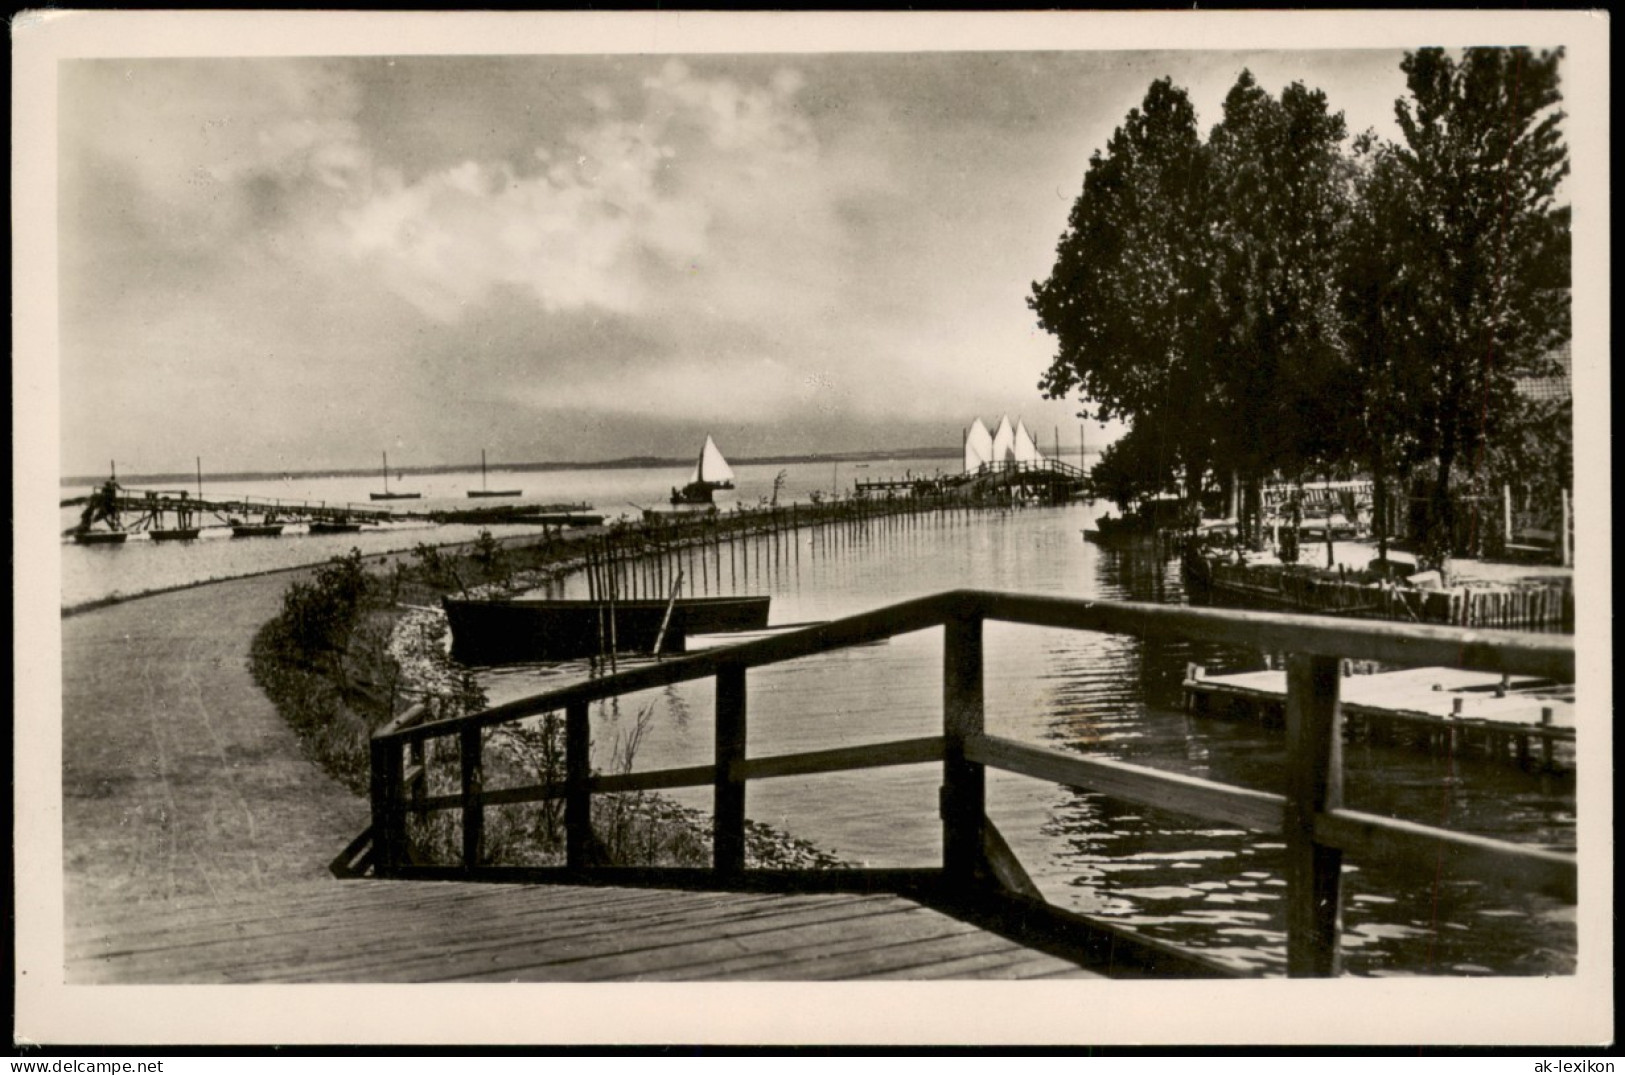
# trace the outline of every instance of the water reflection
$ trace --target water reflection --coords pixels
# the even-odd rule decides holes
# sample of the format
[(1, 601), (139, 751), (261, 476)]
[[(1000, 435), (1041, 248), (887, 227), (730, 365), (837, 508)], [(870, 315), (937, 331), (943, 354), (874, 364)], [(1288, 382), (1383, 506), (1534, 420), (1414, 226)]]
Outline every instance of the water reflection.
[[(835, 526), (674, 553), (661, 578), (680, 570), (713, 593), (770, 593), (775, 623), (828, 619), (959, 586), (1173, 603), (1185, 600), (1177, 561), (1151, 544), (1108, 550), (1081, 541), (1085, 508), (891, 519), (867, 528)], [(1285, 959), (1283, 848), (1248, 832), (996, 772), (989, 777), (989, 813), (1047, 897), (1061, 906), (1100, 915), (1242, 967), (1279, 973)], [(1263, 668), (1266, 654), (1207, 643), (1058, 631), (989, 623), (984, 636), (988, 727), (993, 733), (1265, 790), (1280, 791), (1285, 755), (1281, 731), (1252, 721), (1192, 715), (1183, 710), (1181, 687), (1190, 663), (1218, 673)], [(1573, 908), (1440, 866), (1430, 877), (1360, 861), (1346, 864), (1344, 966), (1351, 974), (1545, 974), (1573, 972), (1576, 946)], [(792, 752), (938, 733), (941, 719), (941, 634), (932, 631), (751, 672), (749, 679), (751, 756)], [(1352, 808), (1566, 850), (1574, 846), (1573, 779), (1359, 741), (1347, 749), (1345, 799)], [(749, 814), (868, 865), (931, 865), (940, 854), (936, 766), (915, 767), (752, 784)], [(630, 703), (635, 710), (653, 701), (655, 720), (636, 760), (639, 769), (708, 763), (711, 755), (711, 685), (699, 682), (667, 688)], [(592, 672), (578, 665), (486, 674), (493, 702), (528, 694)], [(682, 797), (690, 805), (709, 807), (703, 791)], [(613, 740), (613, 720), (594, 735)], [(562, 589), (582, 597), (574, 579)]]

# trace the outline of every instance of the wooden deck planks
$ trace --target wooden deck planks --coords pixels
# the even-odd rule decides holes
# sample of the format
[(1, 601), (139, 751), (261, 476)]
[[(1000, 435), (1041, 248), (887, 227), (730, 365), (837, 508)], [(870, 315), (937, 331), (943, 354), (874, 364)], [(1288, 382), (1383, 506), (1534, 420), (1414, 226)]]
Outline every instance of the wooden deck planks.
[[(1437, 667), (1423, 667), (1369, 675), (1347, 676), (1341, 679), (1341, 698), (1345, 711), (1356, 713), (1364, 711), (1422, 723), (1440, 723), (1497, 728), (1512, 733), (1543, 734), (1572, 739), (1575, 729), (1575, 705), (1569, 700), (1519, 693), (1519, 687), (1534, 681), (1527, 677), (1511, 677), (1509, 693), (1497, 698), (1492, 689), (1501, 681), (1498, 674)], [(1285, 700), (1285, 674), (1280, 670), (1208, 676), (1186, 680), (1186, 691), (1259, 700)], [(1551, 710), (1552, 724), (1542, 727), (1542, 709)]]
[(868, 894), (780, 894), (362, 880), (298, 886), (247, 905), (198, 903), (132, 914), (72, 937), (65, 964), (68, 983), (123, 983), (561, 981), (717, 980), (722, 979), (807, 980), (877, 976), (905, 978), (1087, 976), (1091, 973), (897, 896)]

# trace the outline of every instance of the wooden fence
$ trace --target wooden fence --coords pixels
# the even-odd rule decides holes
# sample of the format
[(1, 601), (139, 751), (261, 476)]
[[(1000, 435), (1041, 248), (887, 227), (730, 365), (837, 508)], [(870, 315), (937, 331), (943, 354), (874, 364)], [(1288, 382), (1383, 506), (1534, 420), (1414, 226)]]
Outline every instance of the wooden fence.
[(1306, 568), (1229, 564), (1188, 549), (1183, 559), (1188, 583), (1238, 600), (1275, 607), (1353, 617), (1387, 619), (1420, 623), (1511, 629), (1574, 629), (1575, 605), (1572, 581), (1562, 576), (1545, 583), (1514, 587), (1506, 586), (1425, 590), (1410, 585), (1365, 583)]
[[(1109, 961), (1116, 970), (1164, 976), (1217, 976), (1232, 972), (1173, 946), (1048, 905), (985, 813), (985, 774), (989, 768), (1102, 793), (1135, 803), (1281, 836), (1287, 849), (1287, 974), (1324, 977), (1339, 973), (1340, 874), (1343, 856), (1412, 863), (1419, 876), (1433, 876), (1441, 862), (1574, 901), (1577, 870), (1574, 856), (1346, 809), (1343, 805), (1338, 663), (1343, 657), (1405, 665), (1442, 665), (1573, 681), (1573, 639), (1400, 624), (1348, 623), (1324, 618), (958, 590), (910, 601), (791, 633), (583, 682), (453, 719), (430, 719), (416, 707), (376, 733), (371, 744), (371, 864), (379, 877), (810, 890), (883, 889), (904, 892), (1088, 965)], [(1279, 789), (1245, 788), (990, 735), (984, 730), (983, 625), (990, 620), (1052, 628), (1217, 642), (1289, 653), (1285, 781)], [(747, 755), (748, 670), (939, 626), (943, 631), (943, 734), (788, 755), (753, 757)], [(745, 869), (745, 792), (752, 780), (921, 763), (941, 764), (942, 862), (931, 869), (791, 871)], [(605, 699), (706, 677), (715, 680), (715, 759), (705, 766), (597, 776), (589, 769), (589, 706)], [(714, 841), (710, 869), (613, 867), (591, 864), (591, 795), (709, 785), (714, 790)], [(495, 726), (559, 711), (565, 714), (564, 781), (491, 790), (483, 785), (482, 732)], [(483, 863), (484, 810), (489, 806), (563, 799), (567, 858), (563, 867), (496, 867)], [(408, 840), (408, 815), (460, 811), (462, 862), (421, 864)], [(426, 795), (423, 744), (438, 738), (459, 742), (461, 785), (456, 795)]]

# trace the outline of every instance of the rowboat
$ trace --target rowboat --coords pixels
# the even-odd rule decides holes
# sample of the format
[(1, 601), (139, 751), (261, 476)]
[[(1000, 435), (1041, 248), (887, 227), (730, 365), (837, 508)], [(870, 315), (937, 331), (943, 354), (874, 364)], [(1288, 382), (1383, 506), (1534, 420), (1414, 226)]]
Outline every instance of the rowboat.
[(344, 520), (330, 520), (318, 519), (309, 523), (308, 530), (309, 534), (327, 534), (360, 532), (363, 523)]
[(680, 652), (688, 635), (766, 628), (771, 597), (765, 596), (680, 599), (674, 602), (645, 599), (611, 602), (592, 600), (473, 600), (446, 598), (442, 602), (452, 631), (451, 657), (463, 663), (476, 665), (526, 661), (567, 660), (593, 656), (609, 651), (652, 652), (658, 638), (663, 652)]
[(183, 527), (181, 528), (157, 529), (150, 531), (150, 539), (158, 542), (196, 540), (199, 536), (201, 528), (191, 527)]
[(88, 531), (75, 532), (74, 539), (77, 544), (121, 544), (127, 540), (129, 533), (122, 531)]
[(516, 497), (521, 495), (522, 490), (518, 489), (500, 490), (491, 490), (486, 487), (486, 453), (482, 448), (481, 459), (482, 486), (479, 490), (468, 489), (465, 494), (470, 498)]
[(264, 522), (256, 524), (246, 524), (240, 523), (231, 525), (232, 533), (235, 538), (280, 536), (286, 524), (273, 522)]

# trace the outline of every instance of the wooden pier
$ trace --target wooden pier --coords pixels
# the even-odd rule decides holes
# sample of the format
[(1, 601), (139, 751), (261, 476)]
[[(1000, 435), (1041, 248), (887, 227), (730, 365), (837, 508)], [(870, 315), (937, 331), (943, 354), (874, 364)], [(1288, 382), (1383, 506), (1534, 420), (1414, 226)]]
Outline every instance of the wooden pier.
[[(335, 869), (386, 880), (616, 886), (774, 893), (887, 892), (983, 925), (1089, 968), (1162, 977), (1226, 976), (1235, 972), (1200, 955), (1049, 903), (985, 812), (986, 771), (993, 769), (1281, 837), (1286, 853), (1287, 973), (1292, 976), (1338, 975), (1342, 857), (1406, 864), (1431, 877), (1448, 858), (1453, 868), (1573, 902), (1578, 896), (1574, 855), (1347, 809), (1342, 804), (1343, 658), (1428, 667), (1447, 663), (1474, 672), (1566, 682), (1575, 675), (1572, 638), (1330, 621), (1322, 618), (967, 591), (938, 594), (767, 639), (621, 671), (463, 716), (437, 717), (416, 706), (373, 734), (370, 761), (371, 826), (345, 851)], [(984, 727), (983, 626), (988, 620), (1050, 628), (1224, 642), (1290, 653), (1285, 690), (1287, 760), (1280, 789), (1245, 788), (989, 734)], [(747, 752), (749, 670), (930, 628), (941, 628), (943, 640), (943, 734), (767, 757)], [(914, 870), (771, 870), (746, 865), (746, 790), (751, 781), (922, 763), (941, 767), (941, 866)], [(684, 682), (714, 680), (714, 764), (604, 776), (590, 769), (592, 704)], [(593, 795), (709, 786), (714, 796), (711, 867), (616, 867), (594, 862)], [(483, 760), (486, 736), (506, 724), (563, 712), (563, 771), (534, 784), (489, 787)], [(487, 861), (485, 810), (562, 801), (565, 847), (561, 866), (504, 866)], [(415, 836), (437, 812), (451, 812), (461, 835), (451, 861), (439, 861)]]
[(881, 893), (742, 893), (602, 887), (334, 880), (284, 888), (229, 907), (202, 901), (133, 912), (67, 938), (66, 979), (74, 984), (153, 983), (635, 982), (640, 981), (1089, 978), (1101, 975), (896, 894)]
[(1003, 498), (1032, 498), (1051, 503), (1061, 503), (1073, 498), (1082, 488), (1085, 473), (1078, 467), (1060, 460), (1047, 459), (986, 463), (976, 470), (958, 474), (865, 480), (859, 478), (854, 487), (858, 496), (872, 498), (917, 497), (948, 497), (956, 499), (980, 501)]
[[(285, 788), (304, 764), (293, 737), (232, 658), (281, 597), (280, 579), (232, 582), (231, 599), (202, 589), (166, 594), (65, 621), (65, 649), (78, 654), (64, 692), (64, 794), (69, 886), (68, 981), (397, 981), (711, 978), (1010, 977), (1069, 975), (1200, 977), (1235, 973), (1200, 955), (1049, 903), (984, 810), (989, 769), (1279, 836), (1286, 854), (1287, 974), (1319, 977), (1338, 973), (1342, 860), (1376, 860), (1432, 878), (1440, 868), (1576, 901), (1576, 855), (1344, 808), (1342, 797), (1343, 658), (1435, 668), (1446, 664), (1520, 685), (1574, 680), (1572, 638), (973, 591), (950, 591), (741, 645), (623, 671), (466, 715), (437, 718), (415, 706), (372, 736), (369, 825), (339, 853), (362, 823), (337, 785), (319, 778), (290, 797)], [(1286, 762), (1270, 787), (1240, 787), (993, 734), (984, 726), (983, 631), (986, 622), (1226, 643), (1291, 654), (1286, 677)], [(942, 734), (771, 756), (748, 750), (750, 670), (933, 628), (943, 641)], [(748, 787), (760, 780), (902, 765), (932, 765), (941, 775), (941, 865), (891, 870), (755, 868), (744, 859)], [(594, 703), (693, 680), (715, 680), (715, 761), (686, 768), (602, 775), (589, 767)], [(700, 868), (604, 866), (593, 860), (592, 796), (681, 787), (710, 787), (714, 801), (711, 866)], [(515, 787), (486, 780), (485, 740), (507, 723), (562, 712), (565, 744), (561, 780)], [(565, 843), (559, 866), (499, 867), (486, 859), (485, 812), (562, 800)], [(413, 841), (417, 822), (443, 812), (458, 822), (446, 862)], [(232, 689), (230, 704), (215, 707), (195, 689), (205, 675)], [(144, 864), (160, 859), (135, 886), (114, 863)], [(135, 694), (129, 669), (147, 669)], [(332, 878), (314, 876), (333, 855)]]
[[(1544, 679), (1439, 667), (1422, 667), (1360, 675), (1345, 675), (1340, 689), (1346, 736), (1394, 741), (1402, 739), (1454, 753), (1479, 753), (1489, 758), (1513, 761), (1528, 769), (1537, 759), (1543, 769), (1572, 766), (1577, 716), (1572, 698), (1562, 696), (1573, 690)], [(1283, 669), (1211, 676), (1199, 665), (1190, 665), (1184, 685), (1187, 710), (1209, 714), (1237, 714), (1272, 720), (1279, 718), (1287, 699), (1287, 674)]]
[(398, 522), (430, 522), (436, 524), (524, 524), (558, 528), (602, 525), (604, 516), (590, 514), (590, 504), (513, 505), (494, 508), (435, 510), (400, 510), (360, 504), (252, 496), (197, 496), (186, 490), (147, 490), (118, 486), (111, 498), (102, 492), (63, 501), (63, 506), (74, 506), (94, 500), (114, 529), (86, 531), (91, 536), (149, 531), (158, 540), (193, 538), (211, 515), (219, 525), (243, 528), (308, 523), (331, 532), (344, 528)]

